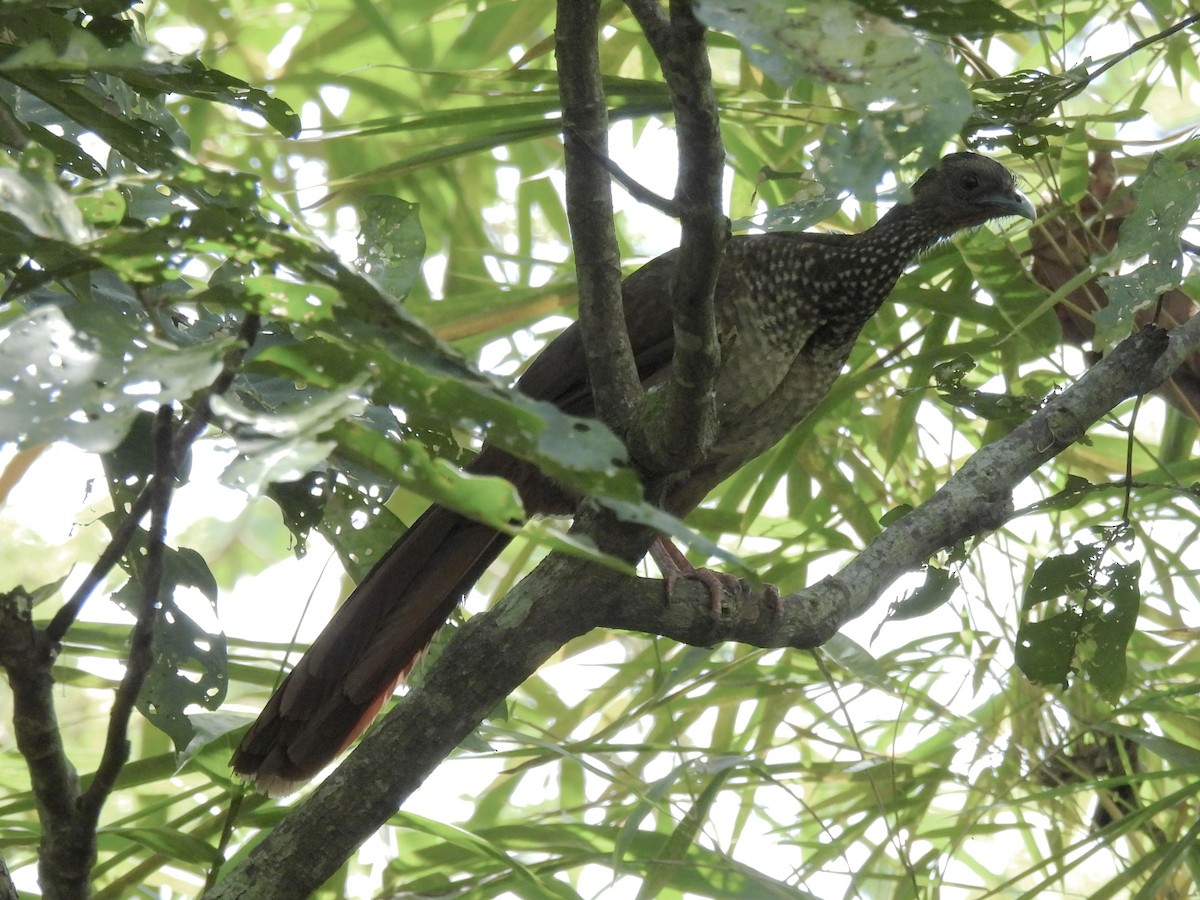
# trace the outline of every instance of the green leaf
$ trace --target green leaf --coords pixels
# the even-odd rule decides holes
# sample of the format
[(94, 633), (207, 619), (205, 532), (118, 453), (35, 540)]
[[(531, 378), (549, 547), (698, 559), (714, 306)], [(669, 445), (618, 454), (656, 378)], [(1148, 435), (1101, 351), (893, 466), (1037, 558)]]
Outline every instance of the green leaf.
[[(436, 357), (439, 364), (434, 368), (431, 352), (438, 346), (430, 343), (407, 355), (382, 351), (374, 346), (340, 340), (337, 344), (315, 340), (299, 345), (270, 347), (259, 356), (259, 363), (271, 363), (319, 384), (349, 377), (347, 368), (360, 367), (372, 373), (371, 398), (375, 403), (402, 408), (408, 417), (449, 430), (487, 423), (489, 442), (539, 466), (553, 477), (583, 493), (632, 502), (640, 500), (640, 486), (632, 471), (618, 466), (626, 457), (625, 447), (604, 426), (594, 420), (566, 415), (550, 404), (504, 388), (470, 370), (449, 355)], [(430, 362), (418, 366), (417, 353)]]
[(235, 342), (227, 338), (187, 348), (177, 347), (145, 331), (135, 320), (120, 316), (90, 315), (87, 307), (40, 305), (0, 330), (0, 391), (7, 402), (0, 404), (0, 432), (6, 439), (27, 445), (66, 440), (93, 452), (114, 448), (126, 433), (142, 404), (161, 404), (185, 399), (212, 381), (221, 370), (223, 356)]
[(697, 796), (695, 801), (688, 809), (663, 848), (659, 858), (646, 874), (637, 895), (638, 900), (658, 897), (674, 880), (674, 874), (678, 871), (706, 821), (711, 809), (724, 789), (725, 784), (737, 767), (745, 765), (745, 760), (730, 758), (716, 766)]
[(1064, 203), (1070, 205), (1078, 204), (1084, 197), (1088, 191), (1091, 174), (1089, 167), (1090, 157), (1090, 149), (1087, 143), (1087, 126), (1081, 121), (1063, 143), (1060, 155), (1060, 166), (1058, 172), (1061, 196)]
[[(172, 739), (177, 751), (183, 751), (196, 735), (186, 710), (196, 706), (215, 711), (225, 699), (229, 679), (226, 641), (223, 632), (207, 630), (179, 606), (179, 588), (194, 588), (209, 601), (216, 616), (217, 586), (202, 556), (189, 548), (162, 547), (164, 571), (157, 602), (162, 606), (156, 618), (154, 637), (155, 659), (138, 696), (137, 707), (148, 720)], [(145, 533), (141, 532), (122, 563), (130, 575), (130, 581), (113, 595), (113, 600), (136, 616), (144, 601), (143, 590)]]
[(1038, 407), (1037, 402), (1028, 398), (1002, 393), (980, 391), (963, 385), (964, 378), (977, 366), (977, 361), (968, 355), (964, 354), (934, 366), (931, 370), (940, 398), (952, 406), (970, 411), (989, 421), (1000, 420), (1024, 419)]
[(104, 96), (84, 85), (61, 83), (47, 79), (37, 70), (21, 69), (7, 72), (7, 80), (60, 112), (85, 130), (93, 132), (124, 156), (138, 161), (148, 169), (173, 170), (181, 161), (176, 140), (180, 135), (170, 133), (158, 125), (131, 112), (125, 115), (112, 112)]
[(826, 154), (814, 174), (835, 192), (847, 187), (860, 198), (873, 196), (887, 162), (919, 150), (918, 165), (931, 165), (940, 155), (940, 148), (959, 130), (972, 108), (968, 93), (953, 66), (919, 40), (907, 27), (873, 27), (854, 4), (825, 0), (810, 0), (799, 13), (771, 0), (706, 0), (696, 12), (708, 26), (732, 33), (743, 46), (746, 56), (782, 87), (790, 87), (802, 77), (832, 84), (841, 98), (860, 112), (862, 120), (843, 141), (835, 132), (825, 136)]
[(85, 29), (48, 10), (0, 15), (11, 47), (22, 37), (27, 43), (15, 51), (0, 55), (0, 71), (35, 78), (45, 85), (49, 76), (93, 75), (100, 72), (115, 76), (145, 94), (180, 94), (227, 104), (260, 115), (284, 137), (294, 137), (300, 129), (299, 116), (281, 101), (239, 79), (207, 67), (198, 59), (184, 60), (158, 51), (152, 60), (147, 49), (131, 41), (121, 41), (117, 46), (101, 41), (91, 29)]
[(1022, 609), (1026, 612), (1036, 605), (1053, 599), (1088, 590), (1093, 584), (1096, 567), (1104, 552), (1103, 544), (1078, 544), (1076, 550), (1070, 553), (1048, 557), (1039, 564), (1026, 589)]
[(551, 877), (543, 878), (510, 854), (500, 845), (468, 830), (441, 823), (428, 818), (409, 813), (401, 812), (393, 816), (393, 821), (417, 832), (429, 834), (451, 845), (481, 858), (494, 860), (516, 875), (522, 896), (542, 900), (561, 900), (577, 896), (567, 886)]
[[(148, 484), (156, 466), (155, 425), (156, 416), (148, 411), (138, 413), (134, 418), (127, 432), (118, 445), (102, 455), (102, 462), (109, 494), (112, 499), (113, 509), (119, 513), (129, 510), (134, 500)], [(178, 472), (180, 478), (186, 478), (186, 472)], [(113, 521), (113, 528), (118, 527), (120, 523)]]
[(1083, 667), (1089, 679), (1103, 697), (1115, 703), (1126, 686), (1128, 644), (1136, 628), (1141, 598), (1139, 583), (1141, 564), (1136, 561), (1128, 564), (1115, 564), (1104, 569), (1108, 582), (1097, 590), (1096, 602), (1089, 604), (1085, 633), (1091, 645), (1090, 652), (1083, 658)]
[(959, 0), (923, 0), (919, 4), (907, 0), (855, 0), (858, 5), (910, 28), (916, 28), (946, 35), (977, 38), (1000, 32), (1020, 32), (1038, 28), (1037, 20), (1024, 18), (992, 0), (972, 0), (966, 3)]
[(986, 110), (1009, 122), (1033, 122), (1051, 113), (1058, 104), (1084, 88), (1088, 82), (1088, 70), (1085, 64), (1062, 72), (1023, 70), (997, 78), (977, 81), (972, 87), (975, 92), (992, 94), (994, 99), (982, 99), (981, 106)]
[(927, 614), (947, 603), (961, 583), (959, 578), (946, 570), (927, 565), (925, 571), (926, 577), (923, 585), (892, 604), (888, 611), (888, 620), (901, 620), (913, 618)]
[(1084, 621), (1079, 609), (1070, 609), (1039, 622), (1022, 624), (1018, 630), (1015, 652), (1015, 662), (1028, 679), (1038, 684), (1056, 684), (1064, 688), (1068, 686), (1077, 644)]
[(902, 519), (904, 516), (913, 511), (914, 507), (908, 504), (902, 504), (888, 510), (879, 520), (880, 525), (887, 527)]
[(210, 100), (258, 114), (283, 137), (297, 137), (301, 126), (300, 117), (283, 101), (270, 95), (267, 91), (252, 87), (244, 81), (217, 70), (209, 68), (196, 58), (169, 64), (153, 64), (139, 66), (133, 69), (117, 69), (113, 71), (136, 88), (147, 93), (172, 93)]
[(473, 476), (462, 472), (458, 467), (431, 456), (423, 445), (414, 441), (394, 441), (372, 430), (350, 423), (341, 423), (333, 432), (341, 455), (361, 465), (368, 465), (390, 475), (397, 484), (409, 487), (437, 503), (506, 531), (524, 521), (525, 513), (512, 485), (500, 478)]
[(1028, 511), (1047, 509), (1063, 510), (1077, 508), (1081, 502), (1093, 493), (1098, 486), (1090, 483), (1087, 479), (1075, 474), (1068, 474), (1061, 489), (1056, 493), (1030, 506)]
[(1172, 768), (1191, 773), (1200, 773), (1200, 748), (1139, 729), (1108, 722), (1097, 724), (1097, 730), (1134, 742), (1159, 757)]
[(1040, 564), (1027, 589), (1023, 611), (1058, 597), (1085, 594), (1072, 600), (1068, 608), (1037, 623), (1023, 623), (1018, 630), (1017, 663), (1034, 682), (1066, 684), (1068, 672), (1081, 667), (1102, 696), (1111, 701), (1118, 698), (1125, 686), (1127, 646), (1135, 630), (1140, 604), (1140, 563), (1117, 564), (1104, 568), (1102, 580), (1096, 572), (1105, 545), (1079, 545), (1075, 553), (1047, 558)]
[(417, 205), (388, 195), (373, 195), (364, 200), (359, 237), (359, 256), (357, 264), (360, 271), (375, 281), (385, 290), (397, 298), (405, 298), (419, 274), (425, 250), (425, 239), (419, 222)]
[(857, 678), (882, 684), (888, 681), (887, 671), (868, 650), (842, 633), (837, 633), (821, 647), (821, 651), (829, 655), (831, 659), (849, 671)]
[(201, 839), (180, 831), (164, 827), (157, 828), (139, 827), (122, 827), (110, 826), (99, 828), (98, 836), (110, 835), (126, 839), (173, 860), (188, 863), (198, 863), (208, 865), (218, 862), (223, 858), (218, 848)]
[[(38, 176), (0, 167), (0, 214), (13, 219), (31, 234), (54, 241), (80, 245), (91, 237), (91, 233), (78, 209), (69, 195), (55, 184)], [(11, 230), (0, 217), (0, 229), (6, 232)]]
[(239, 456), (225, 471), (223, 479), (229, 484), (251, 491), (268, 482), (297, 480), (324, 460), (335, 445), (328, 432), (349, 417), (355, 416), (365, 410), (366, 402), (359, 394), (361, 385), (351, 384), (310, 397), (297, 394), (296, 401), (270, 411), (250, 408), (227, 396), (214, 397), (212, 403), (213, 413), (237, 441)]

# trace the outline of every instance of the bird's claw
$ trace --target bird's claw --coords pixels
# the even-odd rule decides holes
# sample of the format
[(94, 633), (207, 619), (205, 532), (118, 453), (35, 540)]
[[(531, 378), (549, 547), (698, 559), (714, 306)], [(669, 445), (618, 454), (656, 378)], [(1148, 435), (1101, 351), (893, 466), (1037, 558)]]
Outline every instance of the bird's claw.
[[(719, 619), (723, 613), (725, 591), (728, 590), (743, 601), (749, 599), (753, 593), (752, 585), (746, 580), (733, 575), (703, 567), (694, 567), (672, 543), (664, 538), (660, 538), (652, 545), (650, 553), (664, 578), (666, 600), (670, 603), (679, 580), (685, 579), (698, 581), (707, 587), (710, 598), (710, 605), (713, 616)], [(763, 589), (772, 606), (772, 610), (777, 617), (783, 614), (783, 605), (780, 591), (775, 585), (764, 584)]]
[(738, 593), (741, 598), (749, 597), (749, 586), (746, 581), (735, 576), (710, 569), (694, 567), (688, 570), (678, 570), (664, 575), (666, 600), (671, 601), (676, 586), (681, 579), (698, 581), (707, 587), (710, 596), (711, 612), (717, 619), (722, 615), (725, 589), (729, 589)]

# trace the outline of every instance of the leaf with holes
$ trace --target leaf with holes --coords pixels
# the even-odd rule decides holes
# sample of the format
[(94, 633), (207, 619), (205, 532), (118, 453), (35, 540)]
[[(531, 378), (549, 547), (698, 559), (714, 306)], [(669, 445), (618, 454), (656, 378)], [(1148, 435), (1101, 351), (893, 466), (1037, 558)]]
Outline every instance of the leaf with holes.
[(1132, 189), (1137, 202), (1135, 210), (1122, 222), (1117, 243), (1112, 252), (1096, 264), (1103, 268), (1116, 268), (1119, 264), (1144, 258), (1145, 262), (1129, 273), (1101, 277), (1100, 282), (1109, 296), (1109, 304), (1096, 312), (1096, 345), (1108, 346), (1128, 332), (1134, 313), (1153, 302), (1162, 294), (1181, 285), (1185, 272), (1179, 235), (1188, 227), (1200, 201), (1200, 140), (1192, 140), (1166, 153), (1156, 154)]

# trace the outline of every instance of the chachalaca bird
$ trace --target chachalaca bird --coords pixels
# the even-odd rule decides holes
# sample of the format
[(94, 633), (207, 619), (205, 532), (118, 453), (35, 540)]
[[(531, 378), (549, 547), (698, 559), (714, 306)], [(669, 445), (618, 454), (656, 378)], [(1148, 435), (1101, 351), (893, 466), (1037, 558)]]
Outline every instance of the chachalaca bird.
[[(721, 344), (721, 362), (715, 384), (718, 431), (710, 451), (697, 466), (670, 479), (661, 505), (676, 515), (686, 515), (721, 481), (776, 443), (818, 405), (841, 370), (863, 325), (884, 302), (900, 275), (920, 254), (957, 232), (999, 217), (1036, 215), (1007, 170), (993, 160), (966, 152), (951, 154), (915, 182), (909, 202), (892, 207), (873, 227), (859, 234), (779, 233), (733, 236), (726, 245), (715, 291), (715, 312)], [(421, 515), (356, 588), (268, 702), (232, 757), (233, 769), (268, 794), (285, 794), (324, 768), (362, 732), (467, 591), (509, 542), (509, 536), (435, 505)], [(677, 252), (671, 251), (646, 264), (623, 281), (624, 308), (639, 374), (648, 386), (665, 373), (674, 351), (669, 289)], [(516, 384), (521, 391), (579, 416), (593, 411), (580, 330), (574, 325), (545, 347)], [(486, 445), (467, 470), (506, 478), (516, 485), (528, 514), (570, 514), (578, 500), (525, 462)]]

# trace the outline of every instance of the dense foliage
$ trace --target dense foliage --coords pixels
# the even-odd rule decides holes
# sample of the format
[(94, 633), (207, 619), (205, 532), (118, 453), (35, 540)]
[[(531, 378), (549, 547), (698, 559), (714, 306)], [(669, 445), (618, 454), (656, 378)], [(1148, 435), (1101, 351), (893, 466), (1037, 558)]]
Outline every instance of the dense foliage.
[[(510, 392), (506, 380), (574, 312), (551, 5), (530, 0), (278, 3), (102, 0), (76, 8), (10, 0), (0, 5), (0, 269), (0, 421), (4, 554), (2, 661), (18, 701), (2, 722), (0, 847), (22, 889), (52, 851), (88, 868), (86, 834), (98, 821), (96, 896), (193, 896), (216, 884), (290, 809), (245, 792), (225, 766), (237, 732), (273, 685), (311, 586), (292, 573), (306, 553), (360, 575), (429, 498), (510, 529), (522, 510), (507, 485), (457, 472), (484, 434), (625, 515), (675, 533), (703, 560), (724, 553), (787, 594), (819, 581), (938, 488), (974, 451), (1009, 433), (1140, 323), (1188, 320), (1197, 288), (1188, 229), (1200, 199), (1197, 19), (1179, 2), (838, 3), (702, 2), (728, 166), (726, 209), (736, 228), (866, 228), (912, 177), (954, 145), (988, 151), (1017, 171), (1042, 214), (1034, 228), (984, 229), (938, 248), (915, 267), (872, 323), (819, 414), (730, 480), (682, 524), (644, 504), (613, 434)], [(1199, 880), (1200, 726), (1197, 684), (1200, 369), (1190, 362), (1160, 391), (1127, 403), (1017, 488), (1017, 513), (998, 530), (946, 551), (899, 584), (873, 613), (815, 652), (679, 645), (660, 637), (593, 630), (522, 687), (324, 890), (329, 897), (416, 892), (481, 896), (938, 896), (1190, 896)], [(603, 5), (600, 53), (617, 162), (647, 187), (669, 197), (675, 175), (670, 96), (641, 27), (619, 3)], [(554, 522), (529, 525), (467, 604), (475, 611), (499, 599), (548, 549), (595, 556)], [(630, 264), (673, 246), (677, 225), (619, 192), (618, 232)], [(128, 762), (107, 731), (142, 679)], [(77, 797), (70, 840), (51, 833), (47, 796)], [(20, 678), (61, 641), (51, 693)], [(30, 609), (42, 643), (15, 646)]]

